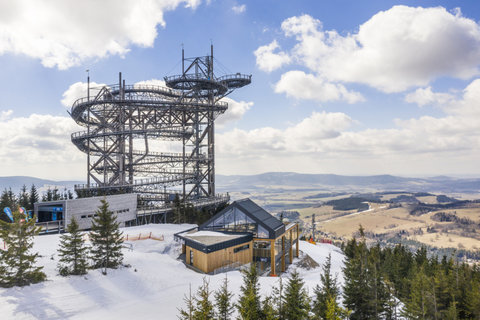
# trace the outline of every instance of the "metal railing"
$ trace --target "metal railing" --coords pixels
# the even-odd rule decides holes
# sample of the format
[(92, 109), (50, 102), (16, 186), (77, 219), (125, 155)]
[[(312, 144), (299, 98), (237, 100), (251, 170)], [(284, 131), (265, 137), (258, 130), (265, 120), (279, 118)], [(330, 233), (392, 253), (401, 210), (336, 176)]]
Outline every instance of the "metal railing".
[(41, 228), (39, 234), (57, 233), (61, 233), (64, 229), (63, 224), (63, 220), (58, 220), (56, 221), (52, 221), (35, 223), (36, 226)]
[(226, 261), (231, 263), (226, 264), (221, 267), (215, 269), (209, 273), (215, 275), (217, 274), (231, 271), (239, 269), (243, 264), (241, 262), (237, 261), (238, 262), (234, 262)]

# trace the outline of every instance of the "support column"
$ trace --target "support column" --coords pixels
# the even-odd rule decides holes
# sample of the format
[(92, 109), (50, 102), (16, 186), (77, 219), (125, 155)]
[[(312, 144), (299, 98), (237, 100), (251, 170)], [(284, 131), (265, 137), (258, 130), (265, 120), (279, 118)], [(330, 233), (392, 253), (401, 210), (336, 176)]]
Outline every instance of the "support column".
[(281, 260), (281, 266), (282, 272), (285, 272), (286, 269), (285, 264), (285, 235), (283, 235), (281, 239), (282, 239), (282, 251), (281, 255), (282, 253)]
[(290, 241), (289, 254), (290, 264), (294, 263), (293, 262), (293, 245), (294, 243), (292, 233), (292, 229), (290, 229), (289, 233), (290, 237)]
[(271, 246), (271, 251), (270, 249), (271, 259), (271, 276), (276, 276), (275, 263), (275, 240), (271, 241), (270, 240)]
[(299, 256), (299, 227), (297, 223), (296, 228), (296, 254), (295, 254), (298, 259)]

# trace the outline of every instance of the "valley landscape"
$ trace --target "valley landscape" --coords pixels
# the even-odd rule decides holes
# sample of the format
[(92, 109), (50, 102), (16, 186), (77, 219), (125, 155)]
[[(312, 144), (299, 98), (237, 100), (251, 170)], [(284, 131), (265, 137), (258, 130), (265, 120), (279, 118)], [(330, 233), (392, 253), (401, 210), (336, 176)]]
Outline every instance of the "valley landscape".
[(316, 175), (289, 173), (268, 173), (261, 175), (249, 176), (219, 177), (224, 189), (237, 190), (230, 193), (233, 199), (250, 197), (278, 216), (283, 212), (285, 217), (302, 222), (305, 237), (310, 237), (312, 233), (312, 215), (315, 215), (315, 239), (323, 238), (341, 242), (358, 235), (360, 225), (364, 228), (366, 237), (369, 242), (390, 245), (397, 243), (408, 245), (414, 250), (422, 246), (428, 246), (430, 254), (447, 255), (455, 254), (461, 258), (477, 261), (480, 257), (480, 235), (478, 231), (480, 224), (480, 179), (473, 178), (465, 179), (445, 177), (423, 178), (408, 178), (385, 175), (377, 176), (354, 177), (333, 175)]

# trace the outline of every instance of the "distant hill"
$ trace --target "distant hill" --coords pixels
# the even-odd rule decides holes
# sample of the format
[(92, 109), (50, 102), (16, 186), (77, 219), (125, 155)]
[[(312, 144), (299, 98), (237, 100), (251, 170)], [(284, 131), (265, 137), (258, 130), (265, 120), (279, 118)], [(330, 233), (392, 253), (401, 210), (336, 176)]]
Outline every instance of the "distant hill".
[[(431, 178), (411, 178), (388, 175), (358, 176), (347, 176), (331, 174), (305, 174), (289, 172), (269, 172), (255, 175), (217, 175), (215, 181), (220, 192), (264, 189), (271, 187), (280, 188), (319, 189), (329, 190), (333, 188), (340, 190), (355, 190), (359, 191), (363, 188), (374, 189), (380, 191), (393, 191), (406, 190), (413, 192), (460, 193), (480, 193), (480, 178), (456, 178), (444, 176), (439, 176)], [(24, 183), (29, 188), (32, 184), (45, 189), (49, 186), (58, 186), (62, 188), (72, 189), (75, 184), (84, 183), (84, 181), (58, 181), (25, 176), (11, 176), (9, 177), (0, 177), (0, 190), (11, 187), (14, 192), (18, 192)]]
[(33, 183), (40, 191), (46, 190), (50, 186), (56, 186), (60, 189), (66, 188), (71, 190), (75, 184), (84, 183), (81, 181), (59, 181), (43, 179), (33, 177), (25, 176), (10, 176), (8, 177), (0, 177), (0, 192), (6, 189), (11, 188), (16, 194), (20, 190), (23, 185), (26, 185), (28, 190)]
[(331, 174), (304, 174), (289, 172), (270, 172), (256, 175), (217, 175), (216, 183), (219, 189), (227, 191), (230, 190), (263, 189), (268, 186), (279, 188), (285, 187), (310, 188), (314, 189), (324, 187), (328, 189), (335, 187), (339, 189), (354, 189), (367, 188), (386, 191), (391, 190), (407, 190), (411, 192), (417, 192), (462, 193), (476, 193), (480, 192), (480, 178), (456, 178), (444, 176), (439, 176), (431, 178), (412, 178), (389, 175), (357, 176), (347, 176)]

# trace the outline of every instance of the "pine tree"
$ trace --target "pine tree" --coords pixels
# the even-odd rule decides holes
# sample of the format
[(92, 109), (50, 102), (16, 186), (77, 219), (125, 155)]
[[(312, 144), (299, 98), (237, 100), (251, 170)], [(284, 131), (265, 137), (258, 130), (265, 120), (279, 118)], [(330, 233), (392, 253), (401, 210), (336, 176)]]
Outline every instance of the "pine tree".
[(303, 320), (309, 318), (310, 302), (307, 291), (304, 286), (304, 282), (301, 278), (298, 272), (296, 270), (291, 273), (285, 288), (285, 320)]
[(349, 315), (350, 315), (350, 311), (339, 306), (336, 300), (332, 297), (331, 297), (327, 300), (325, 308), (325, 316), (318, 319), (329, 320), (341, 320), (348, 319)]
[(405, 305), (401, 313), (405, 317), (408, 319), (427, 319), (428, 310), (429, 286), (430, 282), (424, 271), (423, 266), (417, 270), (413, 279), (412, 280), (410, 289), (411, 291), (409, 300), (405, 302)]
[(262, 318), (262, 310), (260, 300), (259, 292), (258, 275), (255, 263), (251, 263), (250, 267), (247, 271), (242, 271), (244, 284), (240, 287), (241, 295), (238, 301), (237, 307), (241, 320), (257, 320)]
[(273, 305), (276, 317), (278, 320), (282, 320), (285, 319), (285, 302), (284, 287), (282, 278), (280, 277), (278, 282), (278, 286), (274, 287), (273, 286), (272, 295)]
[(466, 307), (468, 314), (469, 318), (473, 319), (477, 319), (480, 320), (480, 282), (478, 281), (473, 280), (471, 283), (471, 288), (467, 291), (466, 298)]
[(195, 309), (193, 313), (193, 320), (209, 320), (214, 319), (214, 307), (210, 299), (211, 292), (209, 289), (209, 282), (203, 277), (203, 284), (199, 287), (197, 291), (197, 295), (195, 299), (196, 305)]
[(12, 209), (12, 212), (17, 206), (17, 199), (10, 187), (9, 190), (5, 189), (4, 190), (2, 193), (0, 200), (1, 208), (8, 207)]
[(193, 315), (196, 310), (194, 303), (195, 301), (195, 296), (192, 296), (191, 284), (190, 283), (189, 290), (189, 294), (187, 297), (185, 294), (184, 299), (183, 299), (186, 305), (186, 310), (182, 309), (179, 309), (180, 314), (181, 315), (177, 317), (181, 320), (194, 320)]
[(0, 250), (0, 287), (24, 286), (46, 280), (46, 275), (41, 271), (43, 267), (37, 267), (35, 264), (38, 257), (38, 253), (30, 253), (33, 245), (34, 236), (39, 233), (40, 228), (36, 227), (34, 218), (26, 221), (24, 215), (17, 211), (13, 213), (14, 221), (11, 223), (0, 221), (0, 236), (6, 244), (7, 250)]
[(313, 306), (312, 310), (317, 319), (325, 319), (326, 317), (327, 304), (333, 300), (336, 304), (339, 291), (336, 277), (332, 277), (331, 272), (331, 255), (330, 253), (323, 267), (323, 272), (321, 275), (321, 288), (318, 284), (314, 290), (314, 294), (315, 298), (313, 302)]
[(371, 289), (373, 299), (370, 301), (371, 307), (374, 313), (376, 319), (385, 318), (385, 314), (388, 308), (388, 292), (385, 283), (384, 274), (382, 268), (382, 263), (380, 255), (381, 251), (379, 244), (369, 249), (367, 263), (368, 287), (372, 288)]
[(38, 202), (39, 201), (39, 197), (38, 192), (34, 184), (33, 183), (30, 190), (29, 199), (29, 208), (28, 206), (27, 210), (33, 210), (34, 208), (34, 203)]
[(350, 317), (352, 320), (375, 319), (375, 309), (373, 308), (371, 303), (375, 298), (370, 286), (370, 276), (368, 273), (368, 249), (366, 245), (363, 230), (364, 229), (360, 228), (361, 241), (357, 243), (356, 239), (353, 239), (348, 242), (345, 248), (345, 253), (347, 257), (343, 271), (344, 273), (345, 284), (343, 289), (344, 303), (345, 307), (352, 311)]
[(234, 310), (234, 306), (231, 301), (234, 295), (228, 289), (228, 280), (226, 275), (223, 282), (223, 283), (219, 290), (215, 294), (216, 315), (216, 319), (221, 320), (226, 320), (230, 319), (230, 317)]
[(23, 185), (20, 191), (18, 198), (18, 205), (27, 209), (29, 206), (29, 195), (27, 191), (26, 185)]
[(64, 276), (71, 275), (82, 275), (87, 273), (87, 261), (86, 256), (87, 248), (82, 238), (82, 234), (80, 233), (78, 224), (73, 216), (67, 228), (67, 233), (61, 236), (59, 252), (60, 262), (58, 267), (60, 274)]
[(271, 297), (266, 297), (262, 302), (262, 320), (279, 320), (278, 313), (276, 309), (275, 310), (274, 302), (272, 302), (273, 298)]
[(109, 206), (107, 201), (103, 199), (98, 211), (96, 211), (96, 216), (93, 220), (90, 234), (91, 244), (92, 246), (91, 251), (93, 263), (93, 268), (103, 268), (103, 273), (107, 275), (107, 268), (116, 268), (121, 265), (123, 259), (123, 255), (121, 250), (123, 241), (122, 234), (119, 229), (119, 225), (113, 212), (108, 209)]

